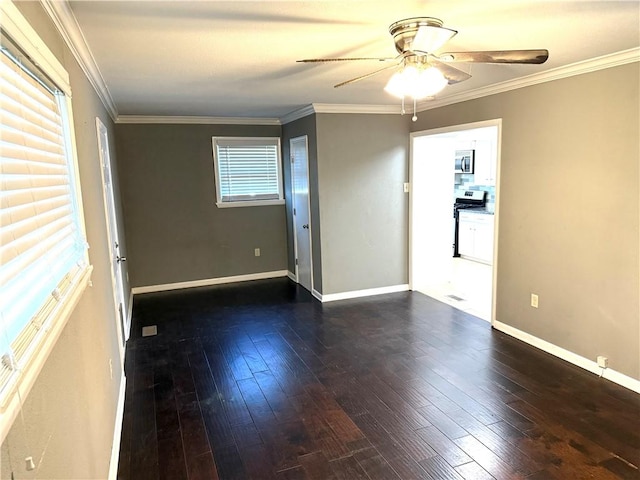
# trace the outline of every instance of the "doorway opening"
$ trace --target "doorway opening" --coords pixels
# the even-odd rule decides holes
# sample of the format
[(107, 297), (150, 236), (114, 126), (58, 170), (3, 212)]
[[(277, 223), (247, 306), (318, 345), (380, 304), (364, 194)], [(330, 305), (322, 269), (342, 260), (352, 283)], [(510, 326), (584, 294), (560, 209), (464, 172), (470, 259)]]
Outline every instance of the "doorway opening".
[[(488, 321), (495, 320), (495, 298), (497, 247), (501, 119), (493, 120), (412, 133), (410, 167), (410, 288)], [(483, 202), (472, 209), (454, 211), (454, 204), (462, 198), (473, 196), (482, 191)], [(473, 155), (472, 168), (458, 169), (456, 159), (462, 152)]]

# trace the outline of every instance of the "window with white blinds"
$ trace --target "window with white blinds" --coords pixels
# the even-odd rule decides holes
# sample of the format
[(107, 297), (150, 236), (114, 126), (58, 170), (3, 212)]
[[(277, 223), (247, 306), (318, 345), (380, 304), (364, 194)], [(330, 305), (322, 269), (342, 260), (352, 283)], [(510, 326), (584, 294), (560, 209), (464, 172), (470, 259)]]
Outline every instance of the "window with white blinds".
[(213, 137), (213, 148), (217, 202), (218, 207), (268, 205), (284, 203), (282, 189), (282, 176), (280, 146), (280, 139), (276, 137)]
[(85, 286), (89, 268), (78, 194), (69, 120), (68, 98), (3, 35), (0, 57), (0, 332), (0, 399), (9, 394), (48, 333), (77, 292)]

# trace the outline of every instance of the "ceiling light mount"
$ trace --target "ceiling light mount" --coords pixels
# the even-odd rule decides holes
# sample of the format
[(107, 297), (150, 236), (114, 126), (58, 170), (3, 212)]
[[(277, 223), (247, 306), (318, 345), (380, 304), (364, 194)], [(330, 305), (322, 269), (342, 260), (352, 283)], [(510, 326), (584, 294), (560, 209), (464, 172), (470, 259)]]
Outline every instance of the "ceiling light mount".
[(395, 22), (390, 25), (389, 30), (395, 42), (396, 50), (400, 53), (411, 51), (418, 51), (426, 53), (432, 53), (457, 34), (457, 31), (443, 27), (443, 21), (434, 17), (414, 17)]

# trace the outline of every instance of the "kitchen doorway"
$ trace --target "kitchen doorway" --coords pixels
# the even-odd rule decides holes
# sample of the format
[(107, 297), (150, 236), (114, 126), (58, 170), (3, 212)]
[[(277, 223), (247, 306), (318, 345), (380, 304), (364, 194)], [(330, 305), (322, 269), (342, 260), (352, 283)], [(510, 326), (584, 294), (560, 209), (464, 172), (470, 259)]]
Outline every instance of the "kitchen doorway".
[[(412, 133), (410, 167), (410, 288), (488, 321), (495, 319), (495, 300), (498, 218), (499, 170), (501, 119), (493, 120)], [(454, 205), (456, 198), (474, 195), (481, 193), (482, 205), (470, 210), (458, 210), (466, 213), (454, 222)], [(472, 171), (456, 171), (456, 151), (474, 154)], [(454, 256), (454, 239), (458, 230), (456, 252), (460, 249), (460, 256)]]

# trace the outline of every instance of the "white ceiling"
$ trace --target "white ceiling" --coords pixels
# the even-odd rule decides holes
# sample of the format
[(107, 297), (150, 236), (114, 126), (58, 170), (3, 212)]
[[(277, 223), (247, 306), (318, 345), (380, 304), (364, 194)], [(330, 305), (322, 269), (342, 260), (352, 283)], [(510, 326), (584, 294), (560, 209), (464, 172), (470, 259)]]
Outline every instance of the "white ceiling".
[(70, 4), (120, 115), (251, 117), (278, 118), (309, 104), (397, 105), (399, 101), (382, 90), (392, 71), (335, 90), (332, 85), (382, 67), (378, 62), (354, 62), (335, 64), (302, 64), (295, 61), (304, 58), (355, 56), (394, 57), (396, 53), (388, 28), (394, 21), (415, 16), (433, 16), (442, 19), (446, 26), (459, 32), (442, 51), (548, 48), (550, 59), (544, 65), (506, 65), (456, 64), (473, 76), (470, 80), (448, 87), (438, 95), (439, 99), (571, 64), (637, 47), (640, 43), (640, 9), (638, 1), (522, 1), (518, 0), (346, 1), (286, 1), (74, 1)]

